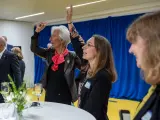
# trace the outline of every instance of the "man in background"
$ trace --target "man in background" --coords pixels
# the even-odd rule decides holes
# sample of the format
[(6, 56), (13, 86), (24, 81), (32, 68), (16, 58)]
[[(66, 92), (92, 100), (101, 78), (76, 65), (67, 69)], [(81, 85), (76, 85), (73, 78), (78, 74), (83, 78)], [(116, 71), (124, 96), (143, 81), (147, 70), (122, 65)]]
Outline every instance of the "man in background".
[[(20, 86), (21, 82), (20, 83), (21, 79), (21, 75), (19, 62), (17, 56), (13, 53), (7, 50), (6, 49), (6, 45), (7, 43), (5, 39), (3, 38), (5, 37), (0, 37), (0, 86), (2, 82), (9, 82), (8, 74), (12, 77), (14, 82), (15, 82), (15, 84), (17, 87)], [(2, 96), (0, 93), (0, 103), (3, 103), (4, 101)]]
[[(11, 51), (11, 50), (13, 47), (13, 45), (7, 44), (6, 48), (7, 50)], [(1, 36), (5, 39), (6, 43), (7, 43), (7, 37), (5, 36)]]

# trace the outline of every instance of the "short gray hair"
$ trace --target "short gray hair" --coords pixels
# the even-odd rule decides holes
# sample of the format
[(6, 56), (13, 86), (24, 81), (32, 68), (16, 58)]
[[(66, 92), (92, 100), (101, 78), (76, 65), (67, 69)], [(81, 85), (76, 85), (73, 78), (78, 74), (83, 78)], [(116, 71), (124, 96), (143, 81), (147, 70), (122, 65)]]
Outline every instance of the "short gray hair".
[(2, 36), (5, 40), (7, 43), (7, 37), (6, 36)]
[(70, 42), (71, 41), (70, 37), (70, 33), (67, 27), (62, 25), (58, 26), (53, 26), (51, 29), (51, 36), (55, 30), (59, 30), (60, 32), (59, 31), (59, 36), (62, 40), (66, 41), (65, 42), (66, 47)]

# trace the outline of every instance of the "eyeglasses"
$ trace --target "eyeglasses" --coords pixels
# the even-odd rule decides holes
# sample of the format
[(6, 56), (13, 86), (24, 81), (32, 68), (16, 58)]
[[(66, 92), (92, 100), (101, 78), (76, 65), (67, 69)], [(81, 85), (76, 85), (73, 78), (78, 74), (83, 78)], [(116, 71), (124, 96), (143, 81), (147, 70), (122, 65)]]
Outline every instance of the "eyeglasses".
[(85, 46), (90, 47), (94, 47), (96, 46), (89, 44), (91, 43), (86, 43)]

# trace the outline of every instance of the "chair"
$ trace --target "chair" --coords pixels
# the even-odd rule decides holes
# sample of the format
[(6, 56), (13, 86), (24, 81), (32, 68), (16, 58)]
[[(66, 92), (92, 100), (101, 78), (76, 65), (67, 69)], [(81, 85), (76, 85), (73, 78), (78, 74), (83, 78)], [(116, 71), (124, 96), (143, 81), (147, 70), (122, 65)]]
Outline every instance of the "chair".
[(119, 112), (120, 120), (131, 120), (130, 111), (128, 110), (120, 110)]

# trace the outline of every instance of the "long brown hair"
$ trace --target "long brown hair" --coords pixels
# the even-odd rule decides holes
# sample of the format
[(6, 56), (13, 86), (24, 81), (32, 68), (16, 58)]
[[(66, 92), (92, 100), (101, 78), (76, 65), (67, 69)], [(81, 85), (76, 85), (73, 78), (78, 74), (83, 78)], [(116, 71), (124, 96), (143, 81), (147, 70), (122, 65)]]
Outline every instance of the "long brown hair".
[(111, 77), (112, 82), (116, 81), (117, 77), (116, 69), (115, 69), (113, 57), (112, 50), (110, 43), (105, 37), (98, 35), (93, 35), (92, 37), (94, 38), (94, 42), (97, 53), (96, 58), (96, 63), (91, 75), (92, 77), (100, 70), (104, 68), (107, 70)]
[(147, 82), (151, 84), (157, 84), (157, 83), (160, 78), (160, 11), (153, 13), (149, 13), (144, 15), (140, 17), (131, 24), (128, 29), (127, 34), (127, 39), (132, 43), (136, 42), (137, 38), (137, 36), (140, 36), (145, 42), (146, 47), (146, 51), (143, 57), (143, 62), (142, 62), (144, 77)]

